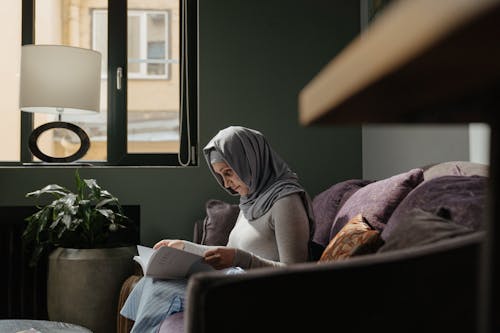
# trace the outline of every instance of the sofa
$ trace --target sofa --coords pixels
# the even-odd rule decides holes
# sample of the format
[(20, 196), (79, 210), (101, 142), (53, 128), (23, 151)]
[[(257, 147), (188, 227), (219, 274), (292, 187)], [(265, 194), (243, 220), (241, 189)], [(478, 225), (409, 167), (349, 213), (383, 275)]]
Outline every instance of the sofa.
[[(380, 331), (387, 332), (475, 332), (481, 323), (477, 300), (482, 287), (479, 277), (481, 244), (485, 237), (482, 222), (486, 217), (488, 188), (488, 166), (464, 161), (450, 161), (409, 170), (385, 179), (375, 180), (353, 179), (327, 185), (325, 190), (313, 196), (313, 208), (316, 222), (312, 248), (316, 257), (310, 262), (291, 265), (284, 268), (259, 268), (236, 275), (223, 275), (216, 271), (195, 274), (189, 279), (186, 297), (186, 311), (165, 318), (159, 332), (294, 332), (299, 331), (316, 332), (327, 331), (350, 332)], [(210, 245), (224, 244), (238, 212), (238, 206), (217, 200), (209, 200), (206, 205), (206, 218), (195, 223), (193, 241)], [(140, 274), (128, 279), (123, 285), (119, 308), (134, 283), (140, 278)], [(132, 323), (118, 315), (118, 332), (128, 332)]]

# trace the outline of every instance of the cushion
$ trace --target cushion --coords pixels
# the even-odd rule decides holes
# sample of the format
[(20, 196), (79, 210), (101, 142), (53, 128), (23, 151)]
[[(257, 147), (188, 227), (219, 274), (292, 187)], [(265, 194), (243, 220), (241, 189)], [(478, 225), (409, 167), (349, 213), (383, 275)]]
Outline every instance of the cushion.
[(396, 226), (409, 220), (408, 216), (414, 208), (419, 208), (425, 211), (436, 214), (440, 211), (442, 216), (447, 215), (447, 218), (460, 225), (476, 230), (480, 228), (486, 207), (487, 194), (488, 188), (488, 178), (481, 176), (443, 176), (426, 181), (413, 190), (401, 203), (393, 213), (381, 235), (384, 240), (388, 239)]
[(378, 252), (385, 252), (414, 246), (430, 244), (442, 240), (473, 232), (473, 229), (457, 224), (438, 214), (444, 214), (444, 211), (440, 211), (436, 214), (431, 213), (418, 208), (414, 208), (405, 215), (405, 221), (397, 225), (385, 241), (384, 245), (380, 248)]
[(379, 231), (373, 229), (369, 224), (365, 222), (361, 214), (358, 214), (348, 222), (334, 238), (328, 244), (318, 262), (334, 261), (346, 259), (355, 255), (375, 253), (382, 244)]
[(315, 218), (315, 226), (313, 238), (314, 242), (325, 247), (328, 243), (330, 239), (329, 237), (331, 228), (338, 211), (351, 195), (364, 186), (372, 182), (368, 180), (352, 179), (335, 184), (324, 191), (315, 196), (312, 201), (312, 205)]
[(201, 244), (206, 245), (215, 245), (224, 246), (228, 243), (229, 234), (234, 226), (239, 213), (239, 206), (235, 204), (232, 204), (219, 200), (212, 199), (207, 201), (206, 206), (206, 214), (207, 214), (203, 223), (203, 234), (201, 240)]
[(193, 226), (193, 242), (199, 244), (201, 244), (203, 235), (204, 221), (204, 219), (198, 219), (200, 220), (196, 220)]
[(453, 175), (456, 176), (470, 176), (475, 175), (488, 177), (489, 166), (484, 164), (476, 163), (465, 161), (450, 161), (433, 165), (428, 168), (424, 171), (424, 181), (443, 176)]
[(159, 333), (183, 333), (184, 331), (184, 312), (178, 312), (171, 315), (164, 319), (162, 323), (158, 332)]
[(351, 196), (340, 209), (330, 232), (330, 240), (343, 228), (343, 226), (352, 218), (360, 212), (368, 223), (377, 230), (382, 231), (394, 210), (410, 191), (423, 181), (423, 170), (419, 168), (415, 168), (406, 172), (395, 175), (389, 178), (377, 181), (367, 185), (360, 189)]

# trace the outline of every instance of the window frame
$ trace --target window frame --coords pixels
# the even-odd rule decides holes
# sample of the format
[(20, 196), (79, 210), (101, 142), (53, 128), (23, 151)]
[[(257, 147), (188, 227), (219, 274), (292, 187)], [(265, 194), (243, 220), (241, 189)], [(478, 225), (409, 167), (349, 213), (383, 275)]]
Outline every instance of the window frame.
[[(130, 16), (135, 16), (139, 18), (140, 54), (139, 59), (135, 59), (134, 63), (138, 63), (140, 68), (139, 72), (129, 72), (129, 79), (152, 80), (160, 79), (163, 80), (171, 80), (171, 68), (170, 64), (179, 62), (175, 59), (171, 59), (171, 43), (168, 37), (170, 33), (169, 25), (171, 21), (171, 14), (170, 10), (129, 9), (127, 15)], [(147, 65), (154, 62), (157, 59), (147, 59), (147, 23), (148, 15), (159, 14), (164, 16), (165, 22), (165, 55), (164, 59), (158, 59), (158, 63), (165, 64), (165, 74), (158, 75), (154, 74), (148, 74), (148, 70)], [(92, 9), (92, 48), (96, 50), (96, 14), (108, 13), (108, 9)], [(103, 72), (102, 79), (107, 79), (107, 72)], [(128, 62), (129, 64), (131, 62), (129, 57)]]
[[(129, 10), (126, 0), (118, 1), (108, 0), (108, 31), (107, 106), (108, 110), (107, 123), (107, 161), (81, 161), (84, 165), (101, 166), (150, 166), (183, 167), (198, 166), (199, 131), (198, 96), (198, 0), (179, 0), (180, 10), (180, 84), (181, 88), (179, 120), (180, 126), (180, 153), (127, 153), (127, 113), (119, 110), (127, 110), (127, 24)], [(33, 44), (35, 40), (35, 0), (22, 0), (22, 45)], [(49, 166), (55, 164), (38, 163), (33, 161), (33, 157), (28, 148), (28, 138), (33, 128), (33, 114), (21, 111), (21, 163), (31, 165), (39, 165)], [(117, 69), (122, 67), (122, 89), (117, 91)], [(189, 72), (189, 82), (184, 78)], [(67, 166), (76, 164), (72, 163)]]

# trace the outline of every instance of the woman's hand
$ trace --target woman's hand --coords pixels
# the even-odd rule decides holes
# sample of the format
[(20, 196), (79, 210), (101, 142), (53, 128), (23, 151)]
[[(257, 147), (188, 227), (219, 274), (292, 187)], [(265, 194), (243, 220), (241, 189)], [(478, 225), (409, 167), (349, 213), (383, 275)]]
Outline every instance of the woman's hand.
[(173, 240), (165, 239), (156, 243), (153, 248), (155, 250), (161, 247), (166, 246), (176, 248), (182, 250), (184, 249), (184, 241), (180, 240)]
[(217, 248), (208, 250), (204, 254), (204, 259), (206, 263), (207, 263), (216, 269), (221, 269), (228, 268), (233, 266), (234, 258), (236, 253), (236, 249), (232, 248), (222, 247)]

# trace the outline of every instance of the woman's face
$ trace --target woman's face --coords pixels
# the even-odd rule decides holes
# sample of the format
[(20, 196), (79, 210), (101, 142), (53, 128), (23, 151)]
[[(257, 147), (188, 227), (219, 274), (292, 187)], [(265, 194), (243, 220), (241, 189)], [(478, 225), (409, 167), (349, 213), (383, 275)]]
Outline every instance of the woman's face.
[(234, 171), (233, 169), (228, 166), (225, 162), (216, 162), (212, 164), (212, 168), (213, 166), (214, 171), (222, 177), (224, 187), (229, 188), (236, 192), (241, 196), (247, 196), (249, 192), (249, 188), (239, 177)]

